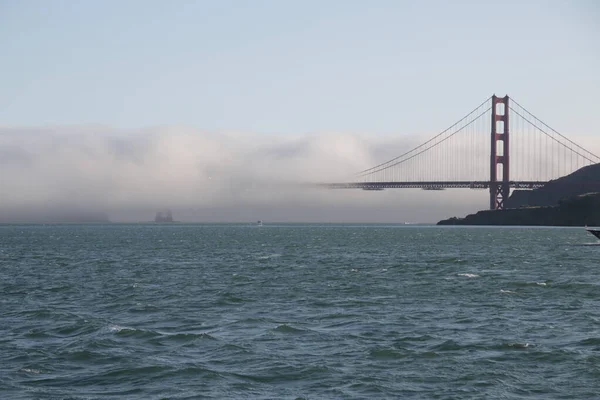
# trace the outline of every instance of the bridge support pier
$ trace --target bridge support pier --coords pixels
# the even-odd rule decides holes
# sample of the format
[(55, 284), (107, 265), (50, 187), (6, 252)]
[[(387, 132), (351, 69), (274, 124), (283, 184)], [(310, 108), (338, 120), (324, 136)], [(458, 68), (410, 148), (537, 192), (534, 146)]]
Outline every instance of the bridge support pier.
[[(509, 96), (499, 97), (493, 94), (492, 99), (491, 134), (490, 176), (490, 210), (499, 210), (505, 208), (505, 202), (508, 198), (510, 194), (509, 161)], [(499, 165), (503, 166), (499, 172)], [(498, 176), (500, 171), (501, 177)], [(502, 107), (497, 106), (502, 105)]]

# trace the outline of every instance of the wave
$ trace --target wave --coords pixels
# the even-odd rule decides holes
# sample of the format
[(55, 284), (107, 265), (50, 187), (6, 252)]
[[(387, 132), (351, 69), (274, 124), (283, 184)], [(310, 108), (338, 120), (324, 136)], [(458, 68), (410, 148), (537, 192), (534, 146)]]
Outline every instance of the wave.
[(157, 330), (143, 329), (138, 329), (130, 327), (115, 325), (109, 326), (109, 331), (119, 337), (130, 337), (144, 339), (154, 339), (153, 341), (157, 340), (161, 342), (167, 341), (180, 342), (191, 342), (199, 339), (204, 340), (218, 340), (216, 337), (207, 332), (177, 332), (171, 333), (165, 332), (161, 332)]
[(457, 276), (460, 276), (470, 278), (476, 278), (480, 277), (480, 275), (471, 273), (458, 273)]
[(549, 281), (513, 281), (508, 283), (512, 286), (521, 287), (529, 287), (544, 286), (548, 286), (552, 284), (552, 281), (547, 280)]
[(199, 339), (214, 340), (218, 340), (217, 338), (205, 332), (200, 333), (183, 333), (167, 334), (163, 334), (164, 338), (170, 341), (181, 342), (186, 342), (195, 341)]
[(557, 283), (553, 285), (555, 288), (560, 289), (589, 289), (598, 290), (600, 289), (600, 285), (596, 283), (586, 282), (581, 282), (573, 281), (571, 282)]
[(277, 258), (282, 256), (282, 254), (278, 253), (273, 253), (273, 254), (258, 256), (257, 255), (257, 260), (267, 260)]
[(109, 331), (117, 336), (122, 337), (145, 338), (154, 338), (162, 336), (160, 333), (152, 330), (143, 329), (139, 329), (130, 327), (116, 325), (112, 325), (108, 327)]
[(255, 280), (252, 277), (245, 275), (237, 273), (233, 273), (232, 275), (232, 279), (235, 281), (247, 282), (251, 282)]
[(313, 331), (293, 327), (287, 324), (282, 324), (271, 330), (274, 332), (289, 334), (305, 334), (310, 333)]
[(408, 336), (397, 338), (394, 341), (394, 347), (402, 347), (402, 345), (407, 344), (412, 344), (416, 343), (419, 344), (431, 341), (436, 339), (432, 336), (427, 334), (423, 335), (415, 336)]
[(405, 358), (411, 355), (414, 352), (408, 351), (401, 351), (393, 349), (387, 348), (376, 348), (369, 351), (369, 357), (377, 359), (398, 359)]
[(469, 262), (470, 261), (457, 257), (448, 257), (446, 258), (434, 259), (430, 260), (431, 263), (440, 264), (468, 264)]
[(591, 337), (593, 338), (588, 338), (578, 342), (579, 345), (586, 346), (600, 346), (600, 337)]
[(217, 300), (216, 300), (215, 304), (219, 306), (225, 305), (229, 305), (247, 303), (252, 302), (252, 300), (247, 298), (242, 297), (229, 293), (225, 293)]
[[(149, 365), (145, 366), (134, 366), (127, 368), (120, 368), (112, 369), (93, 377), (85, 378), (95, 382), (107, 378), (112, 382), (122, 380), (125, 382), (134, 382), (137, 380), (147, 380), (153, 377), (161, 376), (163, 373), (173, 371), (175, 367), (164, 365)], [(83, 383), (81, 380), (77, 383)]]
[(304, 381), (327, 376), (331, 371), (330, 367), (317, 365), (313, 366), (299, 366), (287, 365), (279, 363), (275, 363), (268, 367), (257, 369), (251, 374), (243, 373), (231, 373), (229, 374), (241, 379), (248, 380), (253, 382), (269, 384), (297, 382), (300, 380)]
[(24, 368), (19, 369), (19, 371), (18, 372), (37, 375), (38, 374), (42, 374), (43, 372), (41, 369), (24, 367)]
[(528, 342), (502, 342), (498, 343), (482, 342), (469, 343), (463, 344), (451, 339), (430, 347), (429, 349), (437, 352), (458, 351), (474, 350), (487, 351), (493, 350), (498, 351), (515, 350), (532, 348), (536, 346)]

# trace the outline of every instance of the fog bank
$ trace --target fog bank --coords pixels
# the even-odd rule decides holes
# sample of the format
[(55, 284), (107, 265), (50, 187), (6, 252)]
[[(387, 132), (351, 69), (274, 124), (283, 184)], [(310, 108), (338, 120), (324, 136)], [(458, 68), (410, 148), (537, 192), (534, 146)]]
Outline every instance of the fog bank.
[(464, 214), (486, 206), (487, 193), (483, 191), (454, 190), (439, 192), (412, 190), (389, 190), (378, 192), (355, 190), (333, 190), (309, 188), (304, 184), (318, 182), (341, 182), (354, 180), (354, 173), (400, 154), (418, 143), (419, 138), (371, 137), (359, 134), (277, 135), (226, 133), (219, 134), (178, 127), (149, 128), (132, 131), (120, 131), (104, 127), (55, 127), (51, 128), (0, 128), (0, 221), (9, 222), (13, 221), (44, 220), (43, 216), (63, 215), (71, 210), (80, 214), (105, 212), (113, 222), (151, 221), (156, 211), (167, 208), (172, 209), (176, 220), (191, 222), (241, 222), (258, 220), (288, 222), (434, 222), (441, 218)]

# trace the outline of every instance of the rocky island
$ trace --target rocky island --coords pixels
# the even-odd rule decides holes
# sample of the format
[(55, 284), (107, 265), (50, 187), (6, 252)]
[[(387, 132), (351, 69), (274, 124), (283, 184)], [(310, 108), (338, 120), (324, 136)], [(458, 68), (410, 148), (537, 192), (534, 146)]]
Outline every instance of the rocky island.
[(514, 190), (507, 202), (507, 210), (486, 210), (471, 214), (463, 218), (452, 218), (438, 222), (438, 225), (520, 225), (543, 226), (600, 226), (600, 164), (595, 164), (580, 169), (569, 175), (549, 182), (541, 188), (533, 190)]
[(154, 221), (156, 223), (176, 223), (180, 221), (174, 221), (173, 216), (171, 210), (168, 209), (164, 211), (158, 211), (156, 214)]
[(160, 211), (156, 213), (155, 219), (154, 222), (165, 223), (174, 222), (173, 219), (171, 210), (167, 210), (164, 212)]

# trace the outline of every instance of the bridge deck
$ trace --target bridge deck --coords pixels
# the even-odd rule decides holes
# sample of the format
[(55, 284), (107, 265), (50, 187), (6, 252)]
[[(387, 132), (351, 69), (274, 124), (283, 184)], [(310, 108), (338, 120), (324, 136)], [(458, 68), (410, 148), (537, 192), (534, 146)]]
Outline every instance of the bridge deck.
[[(439, 190), (455, 188), (486, 189), (490, 187), (490, 181), (428, 181), (406, 182), (391, 182), (359, 182), (337, 183), (323, 184), (323, 186), (333, 189), (352, 189), (375, 190), (381, 190), (390, 188), (397, 189), (414, 188), (428, 190)], [(509, 181), (510, 187), (516, 189), (533, 189), (542, 187), (547, 181)]]

